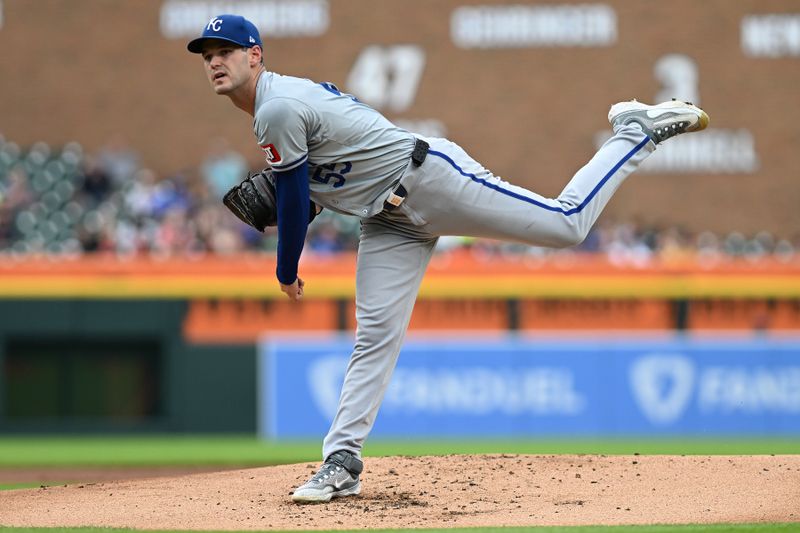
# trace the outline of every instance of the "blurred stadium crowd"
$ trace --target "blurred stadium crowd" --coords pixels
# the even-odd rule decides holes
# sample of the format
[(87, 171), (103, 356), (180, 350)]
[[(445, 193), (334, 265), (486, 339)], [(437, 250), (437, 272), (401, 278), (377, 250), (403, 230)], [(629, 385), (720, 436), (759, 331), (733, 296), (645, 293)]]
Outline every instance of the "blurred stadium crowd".
[[(275, 251), (276, 232), (259, 233), (238, 221), (221, 203), (222, 195), (250, 171), (244, 158), (220, 139), (216, 139), (198, 168), (167, 176), (160, 176), (143, 164), (138, 153), (121, 137), (111, 139), (97, 153), (89, 154), (75, 141), (56, 150), (41, 141), (25, 149), (0, 135), (0, 255), (25, 258), (31, 254), (73, 256), (106, 251), (123, 257), (142, 253), (165, 257), (178, 255), (229, 254), (244, 251)], [(652, 227), (631, 221), (613, 222), (603, 218), (576, 251), (606, 254), (612, 262), (645, 264), (655, 260), (689, 257), (712, 258), (740, 257), (752, 260), (770, 257), (788, 261), (800, 257), (800, 235), (776, 236), (764, 231), (752, 236), (734, 232), (722, 236), (709, 232), (693, 233), (678, 227)], [(322, 255), (357, 249), (359, 225), (358, 218), (341, 216), (325, 210), (309, 228), (306, 249)], [(439, 251), (466, 248), (481, 256), (520, 255), (535, 258), (565, 252), (488, 240), (451, 237), (440, 239)]]

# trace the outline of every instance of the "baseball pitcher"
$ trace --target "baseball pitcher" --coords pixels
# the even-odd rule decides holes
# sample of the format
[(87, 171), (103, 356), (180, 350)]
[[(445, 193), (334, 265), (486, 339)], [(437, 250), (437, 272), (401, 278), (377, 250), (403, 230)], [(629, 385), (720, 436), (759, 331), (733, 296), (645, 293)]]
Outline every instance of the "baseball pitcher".
[(292, 300), (301, 300), (306, 286), (297, 273), (308, 225), (321, 207), (362, 219), (356, 277), (356, 341), (346, 372), (337, 412), (323, 445), (323, 466), (291, 496), (297, 502), (319, 502), (360, 493), (361, 449), (372, 427), (397, 360), (422, 278), (440, 235), (464, 235), (510, 240), (539, 246), (564, 247), (580, 244), (618, 187), (656, 149), (656, 145), (676, 135), (705, 129), (710, 119), (705, 112), (690, 103), (672, 101), (652, 106), (634, 101), (612, 105), (608, 116), (614, 134), (573, 177), (557, 198), (546, 198), (500, 179), (468, 155), (460, 146), (443, 138), (423, 138), (395, 126), (375, 110), (330, 83), (320, 83), (267, 71), (263, 63), (262, 42), (255, 25), (241, 16), (226, 14), (212, 18), (187, 50), (201, 55), (208, 80), (216, 94), (228, 96), (235, 106), (253, 116), (253, 132), (270, 167), (231, 190), (223, 201), (240, 219), (261, 231), (267, 226), (278, 225), (277, 277), (281, 290)]

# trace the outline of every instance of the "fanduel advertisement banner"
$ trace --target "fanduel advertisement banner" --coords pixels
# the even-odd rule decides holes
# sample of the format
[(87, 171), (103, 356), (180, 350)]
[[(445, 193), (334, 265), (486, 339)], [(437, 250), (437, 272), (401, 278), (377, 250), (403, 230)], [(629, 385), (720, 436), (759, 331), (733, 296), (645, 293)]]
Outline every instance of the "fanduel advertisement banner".
[[(645, 340), (617, 340), (609, 338), (562, 342), (534, 339), (498, 341), (463, 340), (410, 340), (404, 347), (371, 436), (417, 437), (504, 436), (763, 435), (800, 434), (800, 339), (766, 339), (704, 340), (681, 338)], [(352, 342), (341, 340), (299, 341), (286, 340), (261, 343), (259, 378), (259, 432), (269, 438), (321, 437), (326, 433), (335, 412)]]

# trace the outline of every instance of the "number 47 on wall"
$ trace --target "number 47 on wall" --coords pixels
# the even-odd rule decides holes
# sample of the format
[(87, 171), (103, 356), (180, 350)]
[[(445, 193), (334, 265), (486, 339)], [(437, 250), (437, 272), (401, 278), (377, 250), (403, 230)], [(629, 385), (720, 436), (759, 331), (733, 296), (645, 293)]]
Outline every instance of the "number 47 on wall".
[(413, 105), (427, 57), (422, 47), (415, 45), (399, 45), (387, 46), (371, 45), (364, 48), (354, 63), (347, 80), (347, 88), (363, 102), (377, 109), (382, 109), (394, 112), (403, 112)]

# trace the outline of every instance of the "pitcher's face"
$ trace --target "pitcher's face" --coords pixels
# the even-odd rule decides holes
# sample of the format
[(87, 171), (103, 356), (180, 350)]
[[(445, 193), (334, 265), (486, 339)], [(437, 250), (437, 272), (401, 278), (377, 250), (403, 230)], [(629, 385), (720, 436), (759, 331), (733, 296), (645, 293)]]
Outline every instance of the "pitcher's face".
[(246, 83), (250, 77), (250, 65), (248, 49), (229, 42), (210, 40), (204, 45), (202, 55), (207, 77), (216, 94), (222, 95), (231, 93)]

